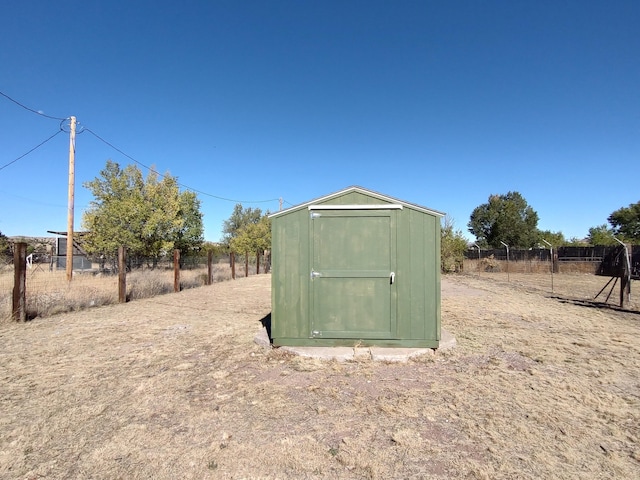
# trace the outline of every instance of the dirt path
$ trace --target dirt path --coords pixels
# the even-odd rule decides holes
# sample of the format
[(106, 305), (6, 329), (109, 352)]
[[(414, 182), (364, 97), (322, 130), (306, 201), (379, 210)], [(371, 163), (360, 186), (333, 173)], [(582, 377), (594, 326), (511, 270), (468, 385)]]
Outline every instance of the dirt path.
[(151, 299), (41, 319), (22, 325), (0, 324), (0, 478), (22, 478), (266, 478), (640, 478), (640, 315), (567, 304), (534, 291), (472, 277), (443, 278), (442, 324), (457, 337), (458, 347), (447, 355), (425, 356), (406, 364), (375, 363), (368, 360), (341, 363), (291, 357), (278, 350), (266, 351), (252, 342), (261, 320), (270, 310), (270, 276), (262, 275)]

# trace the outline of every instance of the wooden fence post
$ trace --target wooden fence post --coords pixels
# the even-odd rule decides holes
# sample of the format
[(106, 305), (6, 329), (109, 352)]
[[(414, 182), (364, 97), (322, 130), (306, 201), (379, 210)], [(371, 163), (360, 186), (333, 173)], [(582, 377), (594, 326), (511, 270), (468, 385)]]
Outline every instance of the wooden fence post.
[(210, 251), (207, 254), (207, 276), (206, 285), (212, 285), (213, 281), (212, 268), (212, 263), (213, 253), (214, 252)]
[(119, 303), (126, 303), (126, 247), (120, 246), (118, 249), (118, 299)]
[(234, 252), (231, 252), (230, 255), (230, 261), (231, 267), (232, 279), (234, 279), (234, 281), (236, 277), (235, 266), (235, 256)]
[(245, 277), (248, 277), (248, 269), (249, 257), (248, 253), (245, 253)]
[(180, 263), (179, 265), (180, 257), (180, 252), (177, 248), (174, 251), (174, 292), (179, 292), (180, 290)]
[(12, 314), (13, 320), (20, 322), (26, 321), (26, 258), (27, 244), (23, 242), (19, 242), (14, 245), (14, 286), (13, 291)]
[(256, 255), (256, 274), (259, 274), (260, 272), (260, 250), (257, 250)]

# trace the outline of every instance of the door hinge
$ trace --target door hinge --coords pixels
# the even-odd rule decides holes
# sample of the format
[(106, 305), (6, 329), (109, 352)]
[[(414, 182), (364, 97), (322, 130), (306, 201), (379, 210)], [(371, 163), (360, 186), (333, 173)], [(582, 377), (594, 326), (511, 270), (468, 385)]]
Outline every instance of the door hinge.
[(312, 280), (315, 278), (320, 277), (322, 273), (312, 270), (310, 275)]
[(321, 215), (322, 214), (315, 212), (313, 212), (310, 214), (310, 218), (313, 220), (320, 217)]

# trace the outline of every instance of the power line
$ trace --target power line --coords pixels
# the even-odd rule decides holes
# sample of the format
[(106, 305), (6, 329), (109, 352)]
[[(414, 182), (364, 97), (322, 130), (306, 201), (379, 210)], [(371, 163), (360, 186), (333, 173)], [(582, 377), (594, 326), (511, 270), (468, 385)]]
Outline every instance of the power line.
[(0, 95), (6, 98), (12, 102), (25, 109), (33, 113), (43, 117), (62, 121), (66, 120), (66, 118), (58, 117), (47, 115), (39, 111), (37, 111), (28, 107), (9, 96), (4, 93), (0, 91)]
[[(85, 127), (77, 133), (81, 133), (86, 130), (98, 139), (135, 163), (164, 178), (168, 176), (140, 162), (115, 146), (88, 128)], [(238, 203), (266, 203), (279, 201), (279, 198), (263, 200), (238, 200), (215, 195), (193, 188), (181, 183), (175, 182), (180, 186), (196, 193), (221, 200)], [(6, 98), (17, 105), (33, 113), (46, 118), (58, 120), (63, 122), (69, 118), (58, 117), (47, 115), (41, 112), (28, 107), (4, 93), (0, 91), (0, 95)], [(27, 155), (63, 131), (61, 124), (61, 130), (56, 133), (43, 142), (16, 159), (0, 167), (1, 170)]]
[(16, 162), (22, 158), (26, 156), (32, 152), (52, 139), (59, 134), (63, 132), (60, 129), (59, 131), (52, 135), (48, 138), (42, 142), (25, 153), (14, 160), (0, 167), (0, 171), (1, 170)]
[[(215, 195), (193, 188), (181, 183), (175, 182), (179, 185), (193, 192), (203, 195), (221, 200), (237, 203), (266, 203), (280, 200), (278, 198), (263, 200), (242, 200), (232, 199)], [(167, 175), (156, 171), (155, 169), (140, 162), (101, 137), (96, 133), (85, 126), (83, 130), (88, 132), (107, 145), (137, 164), (162, 177), (166, 178)]]
[[(6, 191), (0, 190), (0, 196), (6, 195), (24, 201), (34, 204), (62, 209), (67, 209), (69, 205), (62, 205), (53, 203), (45, 202), (28, 197), (17, 195)], [(84, 210), (88, 208), (88, 205), (78, 206), (79, 209)]]

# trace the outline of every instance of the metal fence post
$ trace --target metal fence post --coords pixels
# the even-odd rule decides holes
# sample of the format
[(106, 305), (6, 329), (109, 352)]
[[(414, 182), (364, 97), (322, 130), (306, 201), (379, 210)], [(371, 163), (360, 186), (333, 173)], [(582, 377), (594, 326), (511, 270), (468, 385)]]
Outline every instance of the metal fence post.
[(554, 276), (553, 278), (554, 270), (554, 264), (553, 247), (549, 242), (544, 239), (542, 239), (543, 242), (548, 245), (550, 249), (551, 271), (551, 291), (553, 294), (554, 290)]
[(506, 247), (507, 259), (507, 273), (508, 281), (510, 281), (509, 274), (509, 246), (505, 243), (501, 241), (500, 242), (501, 244)]
[(477, 267), (478, 271), (478, 276), (480, 276), (481, 266), (481, 249), (479, 245), (476, 244), (478, 243), (474, 243), (474, 245), (478, 250), (478, 263)]

